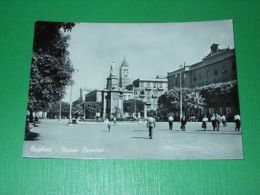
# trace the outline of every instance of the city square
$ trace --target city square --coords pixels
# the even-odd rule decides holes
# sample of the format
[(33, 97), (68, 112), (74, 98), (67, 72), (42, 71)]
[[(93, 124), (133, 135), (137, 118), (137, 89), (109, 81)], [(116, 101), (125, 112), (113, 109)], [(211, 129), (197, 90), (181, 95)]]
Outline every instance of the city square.
[(180, 131), (180, 122), (174, 122), (173, 127), (173, 131), (168, 130), (168, 122), (157, 122), (153, 134), (153, 139), (149, 139), (148, 132), (145, 122), (140, 123), (136, 122), (119, 122), (112, 124), (110, 133), (103, 122), (82, 122), (67, 126), (67, 120), (57, 121), (59, 120), (50, 120), (46, 119), (41, 121), (40, 127), (34, 127), (32, 131), (40, 133), (38, 140), (24, 142), (24, 157), (68, 158), (97, 159), (160, 159), (164, 160), (171, 159), (177, 160), (178, 159), (243, 159), (242, 146), (242, 137), (240, 133), (234, 131), (235, 127), (235, 123), (228, 123), (226, 127), (220, 127), (220, 131), (213, 131), (211, 123), (207, 123), (208, 127), (206, 131), (202, 130), (200, 122), (187, 122), (186, 131)]
[[(106, 24), (36, 22), (34, 43), (25, 132), (24, 157), (57, 158), (110, 159), (243, 159), (239, 100), (235, 48), (234, 42), (232, 20), (186, 23), (149, 24)], [(194, 38), (194, 33), (198, 35), (198, 39)], [(156, 127), (151, 131), (156, 120)], [(203, 129), (207, 122), (207, 130)]]

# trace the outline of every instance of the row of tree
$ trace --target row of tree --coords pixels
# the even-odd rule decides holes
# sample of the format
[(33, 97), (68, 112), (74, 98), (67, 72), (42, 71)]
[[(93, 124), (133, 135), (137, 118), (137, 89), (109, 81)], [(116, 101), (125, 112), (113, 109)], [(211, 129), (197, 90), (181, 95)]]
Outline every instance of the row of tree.
[(71, 31), (75, 24), (66, 22), (43, 22), (39, 21), (35, 23), (32, 60), (31, 67), (30, 79), (29, 94), (28, 109), (32, 116), (32, 112), (43, 111), (48, 111), (54, 105), (61, 100), (65, 93), (65, 87), (72, 83), (72, 72), (74, 71), (73, 67), (69, 58), (68, 46), (69, 36), (64, 33), (67, 31)]
[[(194, 89), (190, 89), (186, 88), (182, 89), (182, 107), (184, 115), (189, 116), (187, 117), (193, 116), (197, 118), (202, 118), (204, 114), (209, 114), (208, 112), (209, 108), (213, 109), (213, 110), (218, 112), (222, 108), (228, 107), (233, 108), (235, 113), (229, 113), (231, 114), (235, 114), (239, 113), (239, 106), (238, 87), (236, 79), (235, 81), (231, 81), (222, 83), (212, 84), (198, 88)], [(160, 118), (166, 119), (170, 114), (174, 114), (178, 120), (179, 116), (180, 110), (180, 89), (173, 89), (175, 90), (170, 90), (165, 93), (159, 97), (158, 101), (158, 105), (157, 114)], [(227, 113), (218, 113), (221, 114), (229, 114)]]
[[(238, 90), (237, 81), (231, 81), (229, 82), (214, 84), (195, 89), (190, 89), (186, 88), (182, 89), (182, 104), (183, 114), (188, 117), (192, 116), (200, 119), (204, 114), (208, 114), (206, 109), (210, 108), (217, 109), (221, 107), (231, 107), (239, 109)], [(169, 115), (174, 115), (176, 120), (180, 119), (179, 118), (180, 108), (180, 89), (173, 89), (175, 90), (170, 90), (161, 95), (158, 100), (158, 106), (157, 110), (148, 110), (147, 115), (151, 114), (166, 121)], [(95, 102), (79, 102), (75, 101), (73, 105), (73, 115), (76, 117), (80, 116), (84, 116), (87, 118), (94, 118), (96, 114), (102, 112), (102, 107), (101, 103)], [(133, 113), (139, 113), (144, 117), (144, 103), (139, 100), (131, 99), (123, 101), (123, 113), (129, 113), (131, 117)], [(58, 117), (60, 110), (60, 103), (55, 103), (49, 111), (49, 118)], [(69, 117), (69, 104), (62, 101), (61, 111), (62, 117)]]

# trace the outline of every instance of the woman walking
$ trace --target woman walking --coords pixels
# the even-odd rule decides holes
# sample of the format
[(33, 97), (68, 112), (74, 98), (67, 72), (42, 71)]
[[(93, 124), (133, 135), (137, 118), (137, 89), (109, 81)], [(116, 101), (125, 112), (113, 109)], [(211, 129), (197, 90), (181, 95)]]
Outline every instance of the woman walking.
[(202, 127), (204, 130), (205, 131), (206, 131), (208, 119), (206, 116), (207, 115), (205, 115), (202, 120)]

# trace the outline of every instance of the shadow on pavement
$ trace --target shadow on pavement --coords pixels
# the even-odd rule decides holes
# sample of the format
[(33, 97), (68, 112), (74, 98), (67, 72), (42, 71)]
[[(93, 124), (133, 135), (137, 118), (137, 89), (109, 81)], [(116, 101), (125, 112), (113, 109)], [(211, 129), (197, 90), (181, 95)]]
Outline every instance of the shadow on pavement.
[(198, 134), (223, 134), (227, 135), (225, 134), (236, 135), (241, 135), (240, 131), (239, 133), (231, 131), (226, 132), (220, 131), (206, 130), (207, 131), (201, 130), (194, 130), (192, 131), (183, 131), (185, 132), (181, 131), (174, 131), (177, 132), (189, 133)]
[(147, 137), (133, 137), (131, 138), (140, 139), (150, 139)]
[(147, 130), (132, 130), (135, 132), (147, 132)]

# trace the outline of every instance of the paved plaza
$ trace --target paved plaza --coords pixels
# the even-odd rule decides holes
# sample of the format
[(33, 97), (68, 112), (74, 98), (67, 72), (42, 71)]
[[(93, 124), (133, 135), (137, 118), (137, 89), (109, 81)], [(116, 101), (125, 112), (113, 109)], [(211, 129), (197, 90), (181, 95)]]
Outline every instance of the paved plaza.
[(155, 130), (153, 132), (153, 139), (149, 139), (148, 132), (145, 123), (129, 122), (117, 122), (117, 124), (111, 126), (110, 133), (103, 122), (84, 122), (77, 124), (67, 126), (68, 121), (48, 120), (42, 120), (38, 127), (34, 127), (32, 131), (40, 133), (39, 139), (34, 141), (24, 141), (24, 157), (70, 158), (103, 159), (243, 159), (242, 140), (241, 134), (234, 131), (235, 127), (235, 123), (228, 123), (226, 127), (221, 126), (220, 131), (213, 131), (210, 122), (206, 131), (201, 130), (201, 122), (188, 122), (186, 128), (185, 132), (180, 131), (180, 122), (174, 122), (173, 131), (168, 131), (168, 122), (157, 122)]

